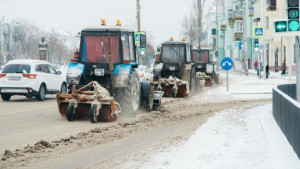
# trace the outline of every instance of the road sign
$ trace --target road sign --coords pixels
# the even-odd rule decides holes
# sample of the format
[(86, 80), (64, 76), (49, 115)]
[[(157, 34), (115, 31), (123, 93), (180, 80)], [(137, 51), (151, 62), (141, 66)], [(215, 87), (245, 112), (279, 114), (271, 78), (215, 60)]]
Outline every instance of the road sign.
[(243, 42), (239, 42), (239, 50), (243, 50)]
[(230, 70), (233, 66), (234, 64), (231, 58), (227, 57), (226, 57), (222, 59), (221, 63), (221, 67), (225, 70)]
[(140, 34), (135, 34), (135, 42), (140, 42)]
[(253, 29), (253, 37), (256, 38), (263, 37), (263, 36), (264, 31), (263, 33), (263, 27), (257, 26), (256, 25)]
[(134, 33), (135, 41), (136, 42), (140, 42), (141, 40), (141, 35), (144, 35), (146, 33), (144, 32), (136, 32)]

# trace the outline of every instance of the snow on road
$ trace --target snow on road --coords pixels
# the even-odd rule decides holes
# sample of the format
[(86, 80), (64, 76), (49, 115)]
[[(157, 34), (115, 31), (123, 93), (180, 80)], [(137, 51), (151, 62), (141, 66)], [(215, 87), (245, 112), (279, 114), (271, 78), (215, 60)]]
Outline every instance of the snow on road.
[[(265, 169), (300, 169), (300, 161), (273, 118), (272, 113), (272, 104), (267, 104), (262, 106), (256, 107), (250, 105), (242, 107), (238, 107), (222, 111), (212, 117), (194, 133), (188, 141), (178, 146), (167, 149), (162, 152), (157, 154), (147, 163), (140, 168), (148, 169), (159, 168), (181, 169), (183, 168), (194, 169), (202, 168), (207, 169)], [(279, 76), (273, 72), (268, 80), (260, 80), (255, 76), (237, 76), (230, 73), (230, 80), (231, 88), (227, 93), (226, 89), (226, 85), (219, 87), (214, 90), (210, 90), (204, 93), (202, 97), (197, 98), (203, 100), (226, 100), (262, 98), (271, 98), (272, 88), (277, 85), (287, 83), (287, 78)], [(224, 73), (220, 76), (224, 77)], [(218, 97), (214, 96), (218, 93)]]

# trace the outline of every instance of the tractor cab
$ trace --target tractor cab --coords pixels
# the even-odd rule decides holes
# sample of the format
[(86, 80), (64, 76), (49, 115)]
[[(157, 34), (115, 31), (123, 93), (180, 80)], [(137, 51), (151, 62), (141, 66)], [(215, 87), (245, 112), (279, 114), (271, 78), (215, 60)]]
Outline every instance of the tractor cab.
[(160, 50), (161, 50), (159, 55), (156, 58), (154, 69), (154, 78), (158, 79), (159, 77), (163, 77), (167, 78), (171, 76), (178, 78), (182, 78), (182, 69), (183, 71), (186, 64), (190, 64), (192, 61), (192, 54), (191, 47), (189, 43), (184, 41), (165, 41), (167, 42), (162, 43)]
[[(153, 91), (153, 86), (148, 82), (140, 82), (139, 75), (135, 69), (138, 65), (136, 55), (135, 37), (134, 32), (120, 27), (120, 21), (117, 21), (117, 27), (106, 27), (103, 19), (101, 26), (86, 28), (81, 31), (80, 49), (76, 51), (67, 71), (67, 81), (69, 92), (67, 95), (57, 94), (57, 101), (60, 112), (62, 116), (66, 116), (69, 121), (72, 121), (75, 116), (87, 118), (89, 116), (92, 122), (95, 122), (99, 119), (104, 119), (104, 121), (114, 121), (120, 112), (122, 106), (122, 112), (130, 116), (135, 116), (139, 110), (140, 107), (144, 107), (148, 111), (159, 108), (161, 97), (164, 93)], [(146, 46), (146, 39), (145, 34), (139, 34), (140, 46)]]
[(187, 96), (190, 92), (188, 91), (195, 92), (195, 70), (192, 61), (192, 46), (187, 42), (183, 38), (183, 41), (173, 41), (172, 37), (171, 40), (165, 42), (161, 45), (159, 54), (157, 55), (153, 71), (155, 84), (156, 89), (161, 90), (165, 92), (165, 96), (179, 97), (183, 97)]
[[(120, 27), (112, 27), (102, 26), (100, 27), (92, 27), (84, 29), (81, 32), (80, 47), (79, 51), (75, 52), (74, 59), (72, 59), (72, 62), (69, 67), (67, 78), (67, 82), (69, 85), (69, 89), (74, 84), (79, 84), (85, 85), (92, 81), (97, 81), (101, 86), (105, 86), (106, 89), (112, 94), (114, 88), (126, 87), (128, 84), (124, 82), (128, 81), (128, 75), (133, 69), (138, 67), (135, 42), (134, 36), (134, 32)], [(69, 71), (73, 69), (72, 68), (72, 63), (74, 64), (74, 71)], [(78, 71), (78, 66), (81, 66), (81, 70)], [(76, 70), (80, 73), (76, 74)]]

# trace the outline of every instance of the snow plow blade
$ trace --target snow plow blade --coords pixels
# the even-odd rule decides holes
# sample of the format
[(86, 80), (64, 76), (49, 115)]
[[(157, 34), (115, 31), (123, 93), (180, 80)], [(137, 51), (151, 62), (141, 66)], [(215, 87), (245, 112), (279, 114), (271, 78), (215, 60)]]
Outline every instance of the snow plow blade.
[(187, 81), (183, 81), (177, 78), (174, 78), (170, 76), (169, 78), (161, 78), (157, 81), (159, 82), (154, 82), (155, 90), (162, 91), (164, 92), (164, 97), (186, 97), (189, 93), (189, 84)]
[(58, 93), (56, 97), (57, 102), (60, 113), (62, 117), (66, 117), (68, 121), (72, 121), (75, 119), (90, 119), (90, 121), (94, 123), (98, 121), (104, 121), (109, 122), (116, 121), (118, 115), (121, 111), (120, 105), (114, 101), (114, 98), (110, 96), (109, 92), (95, 81), (93, 81), (88, 84), (84, 86), (77, 90), (75, 85), (72, 86), (72, 94), (64, 94)]

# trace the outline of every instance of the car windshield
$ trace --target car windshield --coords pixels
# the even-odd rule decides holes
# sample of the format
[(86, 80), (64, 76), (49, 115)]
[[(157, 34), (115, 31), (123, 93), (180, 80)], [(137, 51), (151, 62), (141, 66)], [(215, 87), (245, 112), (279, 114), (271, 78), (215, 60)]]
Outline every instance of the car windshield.
[(179, 51), (180, 53), (181, 58), (183, 63), (184, 61), (184, 46), (173, 45), (171, 46), (163, 46), (162, 48), (161, 61), (165, 63), (178, 63), (179, 61)]
[[(86, 62), (95, 63), (95, 62), (102, 63), (109, 63), (109, 45), (108, 36), (104, 35), (102, 36), (85, 36), (83, 37), (82, 54), (82, 60)], [(120, 51), (119, 46), (119, 36), (110, 36), (110, 42), (111, 54), (113, 59), (113, 63), (115, 63), (120, 62), (119, 51)]]
[(2, 73), (30, 73), (30, 65), (22, 64), (8, 64), (10, 65), (6, 65), (3, 70)]

